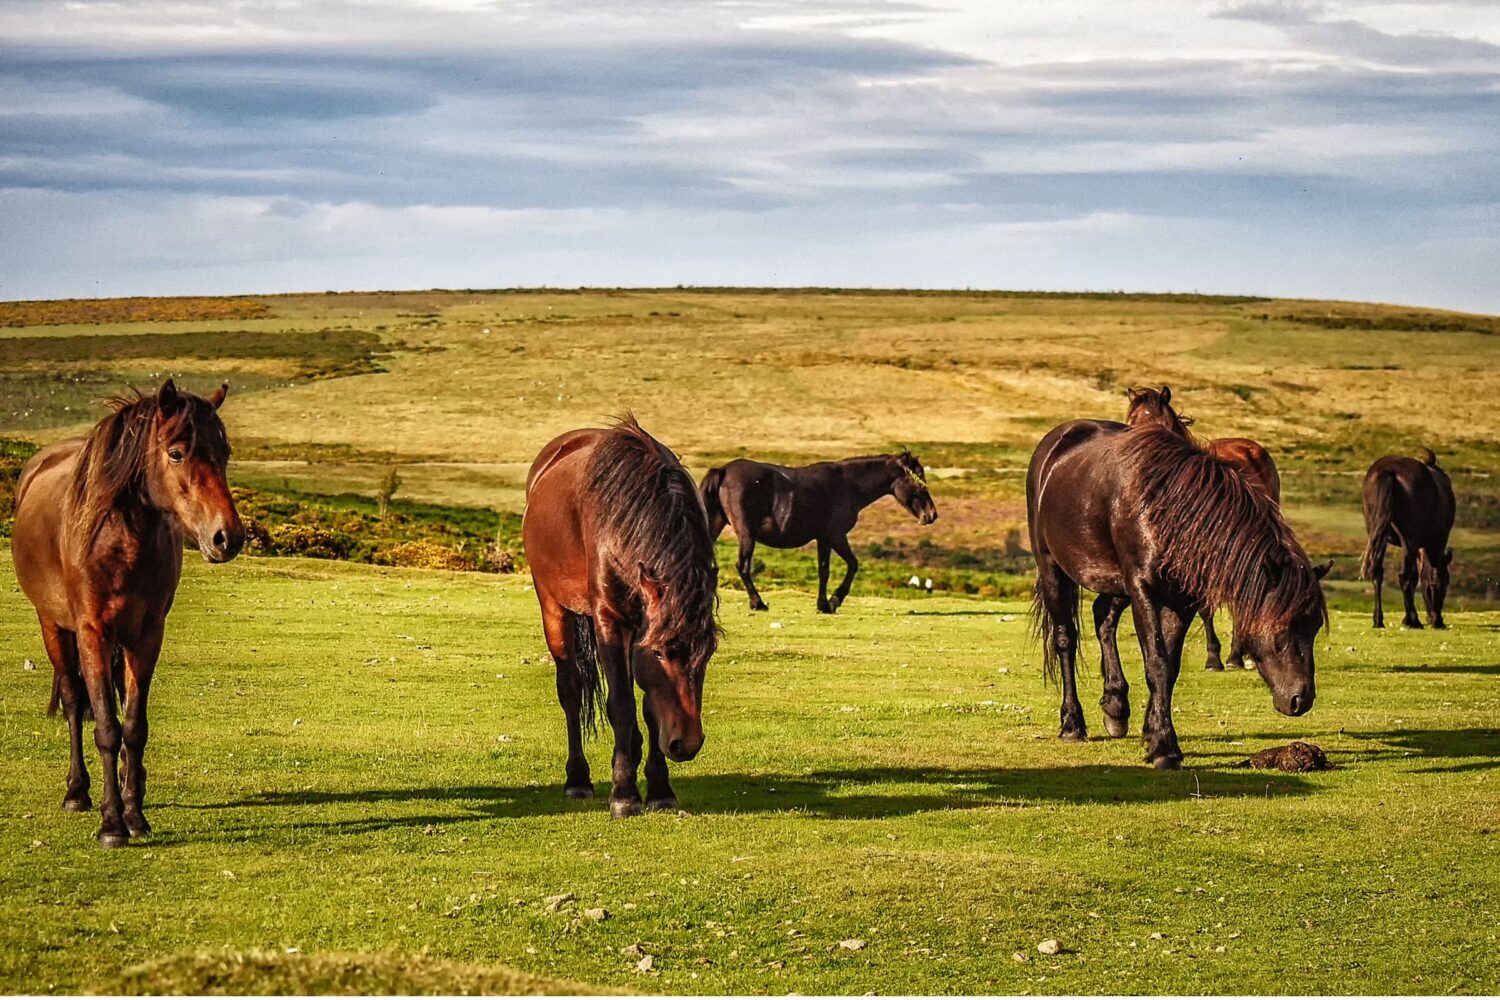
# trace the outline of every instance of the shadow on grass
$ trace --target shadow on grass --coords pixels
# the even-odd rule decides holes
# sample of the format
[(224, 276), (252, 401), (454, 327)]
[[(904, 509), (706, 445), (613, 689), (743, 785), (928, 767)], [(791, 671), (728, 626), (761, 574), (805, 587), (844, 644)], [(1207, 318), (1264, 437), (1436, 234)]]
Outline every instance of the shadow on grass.
[(1496, 676), (1500, 676), (1500, 664), (1486, 664), (1468, 665), (1450, 664), (1448, 665), (1398, 665), (1387, 668), (1390, 672), (1397, 673), (1424, 674), (1436, 674), (1459, 673)]
[[(1127, 805), (1212, 797), (1275, 797), (1311, 794), (1317, 786), (1298, 775), (1208, 768), (1178, 772), (1157, 772), (1144, 767), (1089, 765), (1079, 767), (938, 769), (879, 767), (824, 770), (801, 774), (715, 775), (675, 774), (672, 783), (682, 806), (696, 814), (757, 814), (790, 813), (825, 819), (876, 819), (930, 812), (982, 808), (1023, 808), (1042, 804)], [(476, 821), (607, 811), (608, 784), (595, 781), (596, 799), (580, 802), (564, 798), (560, 787), (452, 786), (389, 788), (336, 791), (267, 791), (229, 802), (184, 808), (227, 810), (348, 805), (435, 805), (414, 816), (398, 809), (390, 815), (306, 822), (286, 820), (300, 828), (323, 828), (335, 832), (356, 833), (403, 827), (445, 826)]]
[[(1350, 749), (1344, 746), (1330, 753), (1330, 760), (1338, 766), (1390, 760), (1432, 761), (1431, 765), (1415, 769), (1415, 773), (1458, 773), (1500, 768), (1500, 728), (1476, 727), (1450, 730), (1396, 729), (1384, 731), (1331, 733), (1325, 738), (1366, 742), (1369, 746)], [(1251, 742), (1268, 741), (1285, 744), (1291, 740), (1286, 733), (1258, 733), (1238, 736), (1247, 746), (1232, 748), (1233, 753), (1209, 750), (1196, 752), (1195, 756), (1213, 759), (1234, 758), (1243, 759), (1260, 747), (1251, 746)], [(1321, 738), (1315, 735), (1307, 738), (1312, 743)]]

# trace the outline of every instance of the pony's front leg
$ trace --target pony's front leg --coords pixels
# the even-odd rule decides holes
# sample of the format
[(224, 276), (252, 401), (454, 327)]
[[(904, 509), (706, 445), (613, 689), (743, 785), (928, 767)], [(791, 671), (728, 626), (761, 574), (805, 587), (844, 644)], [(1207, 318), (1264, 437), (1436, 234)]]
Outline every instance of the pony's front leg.
[(88, 697), (81, 679), (76, 641), (73, 633), (42, 617), (41, 624), (44, 645), (54, 668), (54, 705), (60, 702), (69, 730), (70, 761), (63, 809), (73, 812), (87, 812), (93, 808), (89, 793), (90, 781), (82, 749), (83, 716)]
[(647, 728), (648, 746), (645, 763), (645, 775), (647, 782), (647, 794), (646, 809), (651, 810), (677, 810), (678, 801), (669, 781), (667, 760), (660, 746), (658, 723), (651, 708), (649, 699), (644, 699), (642, 709)]
[(628, 658), (630, 635), (619, 625), (605, 622), (602, 616), (596, 616), (599, 658), (608, 683), (607, 714), (615, 737), (612, 761), (612, 783), (610, 801), (611, 816), (615, 819), (638, 815), (643, 809), (637, 781), (637, 771), (640, 759), (640, 737), (633, 683)]
[(162, 630), (159, 624), (152, 628), (148, 627), (146, 636), (124, 649), (126, 698), (123, 728), (123, 821), (129, 835), (135, 837), (148, 835), (152, 829), (143, 814), (146, 774), (143, 760), (148, 735), (147, 708), (150, 684), (161, 647)]
[(1172, 720), (1171, 697), (1180, 663), (1183, 636), (1186, 631), (1186, 620), (1171, 608), (1156, 604), (1144, 588), (1139, 588), (1131, 596), (1132, 612), (1145, 663), (1146, 680), (1150, 694), (1143, 729), (1147, 762), (1159, 769), (1174, 770), (1181, 768), (1182, 757)]
[(820, 538), (816, 541), (817, 553), (818, 586), (817, 611), (824, 614), (832, 614), (835, 609), (829, 602), (827, 592), (828, 582), (830, 574), (831, 552), (831, 546), (824, 540)]
[(846, 599), (850, 591), (858, 569), (859, 562), (848, 542), (847, 536), (841, 536), (830, 543), (833, 549), (846, 564), (846, 568), (844, 578), (836, 589), (831, 601), (831, 606), (834, 611), (838, 610)]
[(1221, 657), (1222, 647), (1214, 625), (1214, 611), (1205, 607), (1200, 613), (1204, 628), (1206, 644), (1206, 656), (1205, 669), (1212, 671), (1224, 671), (1224, 664)]
[(129, 834), (122, 818), (123, 806), (118, 771), (118, 761), (122, 740), (122, 730), (117, 714), (116, 696), (112, 675), (113, 641), (106, 638), (97, 624), (85, 623), (76, 634), (79, 651), (80, 667), (88, 693), (94, 718), (94, 738), (101, 761), (104, 795), (101, 804), (102, 823), (98, 835), (100, 845), (107, 848), (122, 847), (128, 844)]

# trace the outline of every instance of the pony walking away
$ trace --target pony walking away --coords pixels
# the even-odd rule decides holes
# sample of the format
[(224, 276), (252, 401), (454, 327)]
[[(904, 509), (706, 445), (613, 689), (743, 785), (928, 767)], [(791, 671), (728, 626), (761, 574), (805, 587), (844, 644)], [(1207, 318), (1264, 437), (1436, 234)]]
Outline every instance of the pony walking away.
[(1400, 456), (1386, 456), (1374, 462), (1367, 472), (1363, 486), (1363, 511), (1368, 539), (1362, 565), (1362, 576), (1374, 584), (1373, 628), (1384, 628), (1382, 592), (1386, 546), (1400, 546), (1403, 557), (1398, 579), (1404, 604), (1403, 627), (1422, 628), (1416, 611), (1414, 592), (1420, 578), (1429, 625), (1439, 629), (1445, 628), (1442, 612), (1448, 586), (1452, 552), (1447, 546), (1455, 515), (1455, 500), (1450, 478), (1439, 466), (1436, 455), (1429, 448), (1421, 460)]
[(593, 727), (604, 678), (608, 686), (604, 711), (614, 735), (610, 812), (617, 819), (643, 811), (636, 776), (644, 751), (632, 684), (640, 685), (649, 743), (645, 758), (648, 809), (676, 809), (666, 761), (691, 761), (704, 742), (701, 714), (705, 671), (717, 645), (717, 571), (707, 518), (695, 483), (674, 455), (628, 416), (607, 429), (579, 429), (558, 436), (541, 450), (528, 475), (523, 544), (540, 606), (544, 635), (556, 666), (558, 696), (565, 715), (568, 745), (564, 794), (587, 799), (594, 794), (582, 736)]
[[(69, 811), (91, 810), (90, 781), (82, 750), (82, 724), (91, 714), (104, 783), (99, 844), (118, 848), (152, 830), (144, 815), (148, 693), (162, 644), (166, 618), (179, 582), (185, 535), (211, 564), (229, 561), (241, 550), (245, 535), (225, 478), (230, 445), (217, 412), (227, 394), (227, 382), (207, 399), (180, 391), (168, 379), (154, 396), (134, 394), (110, 400), (114, 411), (83, 437), (58, 442), (37, 453), (21, 471), (12, 541), (15, 571), (21, 588), (36, 608), (46, 650), (55, 670), (49, 714), (61, 704), (69, 727), (71, 757), (63, 806)], [(123, 725), (117, 710), (117, 696), (123, 703)]]
[[(1328, 618), (1320, 581), (1328, 567), (1313, 567), (1270, 498), (1227, 464), (1171, 430), (1096, 420), (1075, 420), (1056, 427), (1041, 440), (1030, 462), (1027, 479), (1028, 524), (1037, 571), (1033, 609), (1049, 676), (1060, 670), (1063, 690), (1060, 739), (1083, 740), (1087, 734), (1074, 676), (1079, 630), (1079, 588), (1095, 591), (1094, 614), (1097, 628), (1120, 599), (1129, 602), (1142, 651), (1150, 695), (1143, 730), (1147, 762), (1165, 770), (1181, 767), (1182, 756), (1172, 722), (1171, 695), (1180, 667), (1183, 637), (1192, 618), (1202, 607), (1228, 607), (1243, 645), (1269, 687), (1276, 710), (1293, 717), (1309, 711), (1315, 698), (1313, 641)], [(1128, 690), (1114, 645), (1101, 636), (1102, 706), (1109, 735), (1125, 736), (1130, 712)]]
[[(909, 451), (826, 462), (800, 467), (787, 467), (740, 458), (708, 472), (700, 486), (712, 539), (717, 539), (727, 524), (732, 525), (740, 543), (736, 568), (747, 591), (751, 611), (769, 610), (753, 583), (753, 556), (756, 542), (783, 549), (798, 548), (812, 541), (817, 541), (819, 588), (817, 611), (834, 614), (848, 596), (859, 565), (847, 538), (862, 510), (888, 494), (925, 526), (938, 518), (919, 459)], [(845, 575), (830, 599), (827, 591), (832, 551), (846, 563)]]
[[(1251, 485), (1259, 488), (1279, 507), (1281, 495), (1279, 472), (1273, 459), (1264, 447), (1252, 439), (1237, 437), (1198, 440), (1187, 431), (1192, 419), (1180, 417), (1171, 406), (1171, 388), (1163, 384), (1160, 390), (1150, 388), (1130, 389), (1126, 424), (1131, 427), (1153, 426), (1169, 430), (1197, 443), (1205, 453), (1230, 463)], [(1206, 640), (1206, 670), (1223, 671), (1222, 647), (1214, 625), (1215, 609), (1205, 607), (1200, 613)], [(1229, 664), (1237, 668), (1245, 668), (1244, 653), (1236, 638), (1232, 638)], [(1115, 625), (1125, 605), (1118, 603), (1112, 609), (1108, 630), (1113, 647)]]

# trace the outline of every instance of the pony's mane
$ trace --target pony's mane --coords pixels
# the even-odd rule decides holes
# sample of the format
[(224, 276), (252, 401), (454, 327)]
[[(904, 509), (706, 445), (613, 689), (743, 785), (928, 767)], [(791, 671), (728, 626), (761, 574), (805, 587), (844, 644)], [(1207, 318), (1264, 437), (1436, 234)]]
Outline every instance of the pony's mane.
[[(112, 412), (97, 423), (86, 437), (74, 471), (69, 496), (74, 518), (85, 529), (85, 537), (92, 539), (112, 509), (121, 504), (143, 496), (145, 471), (153, 421), (158, 412), (158, 397), (133, 389), (105, 400)], [(171, 436), (186, 422), (190, 436), (189, 451), (196, 450), (200, 431), (212, 436), (208, 443), (228, 457), (229, 444), (210, 402), (188, 393), (177, 393), (177, 410), (162, 417), (165, 431)]]
[[(1171, 430), (1190, 441), (1196, 442), (1196, 439), (1189, 429), (1194, 422), (1192, 417), (1178, 412), (1168, 402), (1164, 401), (1160, 390), (1148, 387), (1140, 389), (1132, 389), (1129, 403), (1127, 407), (1126, 423), (1133, 428), (1146, 429), (1159, 428)], [(1165, 426), (1159, 422), (1145, 423), (1137, 423), (1132, 420), (1138, 409), (1149, 404), (1153, 405), (1166, 416), (1171, 424)]]
[(1274, 503), (1262, 491), (1249, 485), (1233, 465), (1204, 452), (1199, 446), (1165, 429), (1140, 427), (1124, 435), (1121, 446), (1131, 463), (1145, 524), (1159, 542), (1164, 570), (1175, 584), (1212, 607), (1228, 607), (1238, 626), (1252, 629), (1262, 624), (1283, 623), (1300, 616), (1315, 616), (1321, 624), (1327, 624), (1326, 600), (1309, 560)]
[(669, 635), (685, 645), (689, 661), (696, 668), (706, 664), (718, 641), (716, 563), (705, 510), (696, 484), (678, 460), (627, 414), (609, 429), (590, 454), (584, 475), (584, 496), (591, 499), (598, 516), (599, 549), (611, 555), (621, 579), (635, 581), (642, 564), (663, 585), (662, 612), (649, 622), (642, 643), (659, 647)]

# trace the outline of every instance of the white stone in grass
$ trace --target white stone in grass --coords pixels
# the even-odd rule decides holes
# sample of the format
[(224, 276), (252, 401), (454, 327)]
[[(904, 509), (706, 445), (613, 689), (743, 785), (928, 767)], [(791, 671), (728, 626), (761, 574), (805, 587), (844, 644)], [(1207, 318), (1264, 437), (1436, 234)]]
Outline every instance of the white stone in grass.
[(609, 918), (609, 914), (606, 908), (599, 907), (597, 908), (584, 909), (584, 916), (589, 919), (597, 922), (601, 922)]
[(1045, 939), (1037, 945), (1037, 951), (1041, 954), (1051, 956), (1059, 954), (1062, 950), (1062, 944), (1056, 939)]
[(640, 959), (636, 967), (638, 972), (645, 973), (652, 970), (654, 963), (654, 956), (647, 954)]
[(867, 946), (867, 942), (862, 939), (853, 938), (843, 940), (839, 942), (839, 947), (846, 950), (853, 951), (858, 951), (862, 950)]
[(28, 671), (35, 671), (37, 668), (35, 662), (28, 658), (23, 661), (23, 670)]

